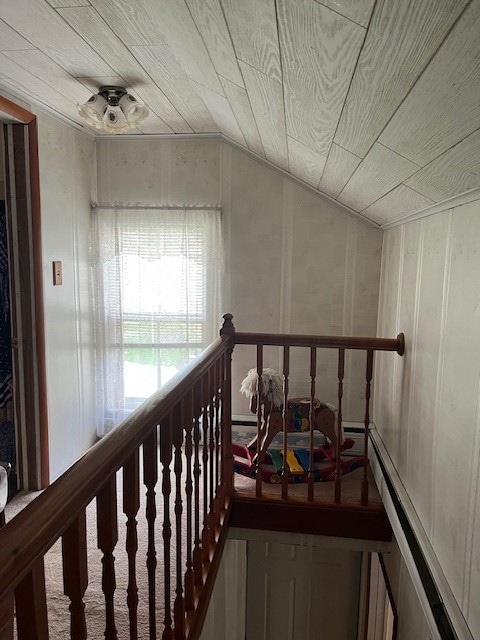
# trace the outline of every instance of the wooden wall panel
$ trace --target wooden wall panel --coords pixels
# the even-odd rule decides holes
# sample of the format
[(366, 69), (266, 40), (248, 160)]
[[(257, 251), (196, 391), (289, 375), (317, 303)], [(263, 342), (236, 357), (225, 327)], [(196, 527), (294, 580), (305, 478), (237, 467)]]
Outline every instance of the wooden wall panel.
[[(480, 258), (478, 252), (480, 240), (480, 200), (458, 208), (389, 230), (385, 234), (379, 313), (379, 335), (397, 323), (398, 330), (406, 330), (407, 347), (403, 366), (389, 369), (385, 362), (376, 372), (374, 420), (411, 500), (441, 569), (446, 602), (455, 602), (468, 624), (473, 638), (480, 634), (480, 619), (474, 602), (479, 584), (478, 557), (478, 491), (480, 440), (480, 406), (478, 400), (480, 381), (480, 325), (478, 321), (478, 292), (480, 288)], [(396, 303), (389, 290), (399, 287), (402, 294)], [(391, 415), (392, 397), (394, 406), (401, 407), (404, 415)], [(404, 237), (404, 247), (399, 253), (396, 247), (399, 236)]]
[(379, 139), (381, 143), (422, 166), (429, 162), (478, 128), (480, 116), (480, 102), (479, 98), (480, 72), (478, 40), (478, 34), (480, 30), (480, 0), (473, 0), (450, 33), (441, 47), (406, 99), (392, 118)]
[(277, 3), (281, 46), (287, 134), (315, 151), (326, 155), (330, 147), (349, 86), (351, 77), (365, 34), (365, 30), (337, 13), (315, 2), (308, 0), (297, 0), (293, 3), (286, 0), (281, 0)]
[(449, 0), (440, 4), (435, 0), (411, 3), (394, 0), (379, 0), (376, 4), (364, 46), (361, 53), (335, 137), (335, 142), (357, 155), (364, 157), (436, 51), (456, 19), (466, 5), (467, 1)]

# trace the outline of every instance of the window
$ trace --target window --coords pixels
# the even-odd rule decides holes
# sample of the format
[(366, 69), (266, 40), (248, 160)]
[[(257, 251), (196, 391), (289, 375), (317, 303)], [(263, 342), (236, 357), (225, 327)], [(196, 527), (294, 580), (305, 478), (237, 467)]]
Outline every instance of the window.
[(98, 208), (94, 210), (93, 238), (95, 297), (95, 319), (97, 350), (97, 385), (100, 435), (109, 430), (176, 374), (208, 345), (218, 335), (221, 262), (220, 214), (217, 210), (201, 209), (188, 210), (134, 209), (118, 207), (114, 209)]

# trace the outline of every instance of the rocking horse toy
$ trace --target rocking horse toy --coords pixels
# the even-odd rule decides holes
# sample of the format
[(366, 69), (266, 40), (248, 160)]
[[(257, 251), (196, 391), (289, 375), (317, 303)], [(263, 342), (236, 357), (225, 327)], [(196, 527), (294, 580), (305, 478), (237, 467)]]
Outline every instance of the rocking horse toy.
[[(256, 369), (251, 369), (243, 381), (240, 390), (244, 394), (250, 399), (250, 410), (256, 415), (260, 404), (260, 443), (257, 434), (247, 446), (233, 443), (233, 451), (235, 459), (235, 471), (250, 477), (256, 477), (257, 460), (263, 456), (262, 480), (274, 483), (280, 482), (280, 472), (283, 467), (283, 455), (278, 449), (268, 449), (275, 436), (283, 430), (283, 381), (281, 376), (271, 369), (265, 368), (262, 375), (261, 393), (258, 392), (258, 375)], [(321, 402), (314, 398), (313, 417), (314, 423), (313, 427), (324, 435), (331, 442), (322, 447), (317, 447), (313, 453), (313, 469), (315, 481), (334, 480), (337, 456), (354, 445), (353, 439), (343, 439), (343, 432), (338, 443), (336, 427), (336, 410), (333, 405)], [(310, 428), (310, 397), (288, 399), (287, 410), (287, 433), (309, 432)], [(290, 472), (288, 481), (295, 483), (306, 482), (310, 466), (309, 451), (305, 449), (289, 449), (287, 455), (287, 464)], [(363, 456), (340, 459), (340, 468), (343, 475), (364, 464)]]

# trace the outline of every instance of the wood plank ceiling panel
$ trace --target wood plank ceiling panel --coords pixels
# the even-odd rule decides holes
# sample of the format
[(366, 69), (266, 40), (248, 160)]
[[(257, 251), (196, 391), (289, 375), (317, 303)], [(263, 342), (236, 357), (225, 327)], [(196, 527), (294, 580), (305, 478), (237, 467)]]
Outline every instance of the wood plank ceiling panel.
[(343, 148), (333, 143), (331, 147), (319, 186), (320, 189), (334, 198), (338, 196), (360, 163), (361, 159)]
[(0, 51), (18, 50), (35, 49), (34, 45), (24, 38), (2, 20), (0, 20)]
[(56, 11), (42, 0), (0, 0), (0, 14), (3, 20), (24, 37), (68, 71), (71, 75), (85, 77), (91, 76), (114, 75), (112, 68), (77, 34), (69, 27)]
[(46, 0), (50, 5), (55, 8), (71, 7), (84, 6), (89, 6), (90, 4), (89, 0)]
[(263, 157), (265, 154), (248, 95), (245, 89), (223, 77), (219, 76), (225, 95), (229, 102), (249, 149)]
[(407, 187), (403, 184), (401, 184), (371, 205), (362, 211), (362, 215), (375, 222), (381, 225), (389, 223), (398, 218), (404, 217), (415, 212), (434, 204), (433, 200), (426, 197)]
[(326, 161), (326, 156), (320, 154), (307, 147), (300, 142), (288, 136), (287, 135), (289, 163), (289, 168), (291, 173), (311, 186), (317, 187), (323, 171)]
[(134, 56), (113, 32), (92, 6), (74, 8), (58, 9), (59, 13), (69, 25), (97, 51), (101, 54), (106, 61), (119, 72), (129, 86), (135, 87), (134, 94), (147, 103), (154, 113), (162, 119), (170, 130), (179, 133), (187, 133), (193, 130), (182, 116), (175, 108), (158, 86), (153, 83), (151, 78), (139, 63)]
[(337, 199), (356, 211), (361, 211), (408, 178), (419, 169), (417, 165), (376, 142), (371, 150), (357, 168)]
[(41, 51), (29, 49), (21, 51), (8, 51), (3, 53), (9, 58), (63, 95), (67, 98), (74, 102), (83, 103), (90, 97), (90, 92), (83, 84), (73, 77), (63, 68)]
[(246, 146), (245, 140), (237, 121), (234, 115), (229, 102), (224, 96), (217, 93), (202, 85), (192, 82), (196, 91), (203, 101), (220, 129), (224, 134), (240, 144)]
[(240, 62), (240, 66), (265, 152), (266, 158), (278, 166), (288, 171), (288, 154), (286, 136), (285, 119), (282, 84), (248, 64)]
[(75, 104), (66, 98), (52, 87), (47, 84), (6, 56), (0, 52), (0, 75), (8, 81), (8, 84), (18, 91), (33, 97), (40, 102), (45, 104), (59, 113), (66, 115), (74, 120), (78, 118), (78, 112)]
[(243, 79), (241, 75), (230, 35), (227, 26), (221, 5), (219, 0), (185, 0), (188, 6), (197, 27), (208, 51), (213, 64), (218, 75), (222, 76), (231, 82), (236, 84), (241, 87), (244, 87)]
[(473, 0), (459, 20), (408, 96), (393, 117), (380, 137), (380, 142), (422, 166), (429, 162), (478, 128), (480, 117), (480, 49), (479, 45), (480, 23), (480, 0)]
[(362, 26), (367, 27), (369, 22), (370, 16), (376, 0), (317, 0), (317, 1)]
[(448, 0), (440, 3), (436, 0), (425, 0), (421, 2), (390, 0), (379, 0), (375, 8), (372, 19), (345, 104), (334, 141), (359, 157), (364, 157), (436, 51), (466, 4), (467, 0)]
[(419, 171), (406, 181), (407, 185), (427, 197), (437, 202), (480, 187), (480, 128), (438, 157)]
[(278, 38), (275, 4), (275, 0), (221, 0), (238, 59), (257, 69), (278, 82), (282, 82), (282, 76)]
[(153, 46), (131, 46), (130, 50), (141, 65), (153, 80), (161, 89), (192, 129), (196, 132), (215, 132), (219, 130), (212, 116), (192, 85), (190, 79), (174, 57), (171, 51), (167, 45), (157, 45)]
[(135, 4), (127, 0), (92, 0), (92, 3), (104, 19), (127, 45), (150, 45), (167, 44), (178, 62), (190, 78), (222, 95), (221, 86), (206, 48), (184, 0), (136, 0)]
[(277, 4), (283, 75), (287, 134), (316, 152), (326, 155), (332, 142), (353, 72), (365, 35), (365, 29), (312, 0), (297, 0), (293, 3), (288, 0), (278, 0)]

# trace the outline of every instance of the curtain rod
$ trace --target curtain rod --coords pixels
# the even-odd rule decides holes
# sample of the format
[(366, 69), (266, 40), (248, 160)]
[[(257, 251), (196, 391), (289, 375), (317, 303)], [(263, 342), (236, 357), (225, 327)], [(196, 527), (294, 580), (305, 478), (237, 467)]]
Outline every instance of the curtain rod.
[(220, 205), (205, 205), (201, 206), (189, 205), (126, 205), (113, 203), (111, 204), (98, 204), (92, 201), (92, 209), (111, 209), (134, 210), (208, 210), (223, 211)]

